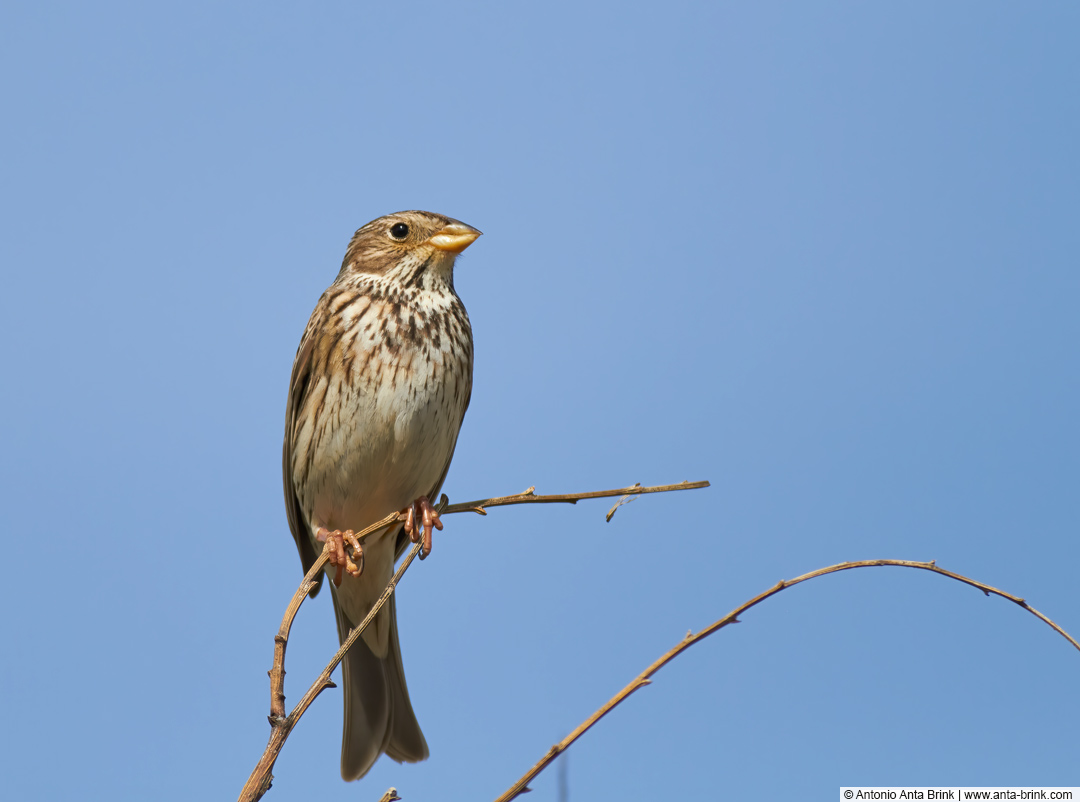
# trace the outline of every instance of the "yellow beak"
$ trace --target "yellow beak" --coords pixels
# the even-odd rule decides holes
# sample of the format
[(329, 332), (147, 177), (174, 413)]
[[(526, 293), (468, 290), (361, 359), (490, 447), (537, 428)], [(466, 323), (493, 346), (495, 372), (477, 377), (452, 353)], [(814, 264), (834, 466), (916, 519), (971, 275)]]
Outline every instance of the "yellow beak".
[(483, 233), (478, 230), (459, 221), (453, 221), (430, 238), (427, 242), (437, 249), (457, 254), (463, 251)]

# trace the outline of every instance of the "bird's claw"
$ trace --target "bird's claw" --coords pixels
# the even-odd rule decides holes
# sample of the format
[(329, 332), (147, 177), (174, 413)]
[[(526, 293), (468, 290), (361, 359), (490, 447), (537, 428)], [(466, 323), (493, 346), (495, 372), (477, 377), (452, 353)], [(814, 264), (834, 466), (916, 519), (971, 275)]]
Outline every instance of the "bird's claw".
[[(340, 587), (344, 572), (348, 572), (352, 577), (359, 577), (363, 571), (364, 561), (364, 555), (362, 547), (353, 530), (338, 530), (330, 531), (321, 526), (316, 532), (316, 539), (321, 542), (325, 542), (329, 564), (337, 567), (334, 579), (334, 585)], [(348, 554), (345, 549), (346, 542), (351, 547), (352, 555)]]
[(404, 530), (412, 542), (418, 542), (423, 537), (423, 543), (420, 554), (420, 560), (424, 559), (430, 554), (432, 547), (432, 529), (440, 530), (444, 529), (438, 512), (431, 504), (427, 497), (421, 496), (411, 505), (399, 513), (404, 523)]

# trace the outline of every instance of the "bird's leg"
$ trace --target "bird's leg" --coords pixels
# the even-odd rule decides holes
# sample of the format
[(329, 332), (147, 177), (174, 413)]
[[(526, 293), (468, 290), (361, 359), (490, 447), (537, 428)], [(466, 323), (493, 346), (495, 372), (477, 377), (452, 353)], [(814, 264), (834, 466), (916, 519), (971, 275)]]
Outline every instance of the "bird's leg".
[(418, 542), (421, 538), (421, 525), (423, 529), (423, 544), (420, 555), (420, 559), (424, 559), (430, 554), (432, 547), (432, 530), (436, 529), (441, 531), (443, 527), (438, 511), (433, 507), (426, 496), (420, 496), (413, 504), (401, 511), (401, 515), (404, 521), (404, 530), (412, 542)]
[[(338, 530), (330, 531), (324, 527), (319, 527), (315, 533), (316, 539), (321, 542), (325, 542), (328, 553), (328, 562), (338, 568), (334, 578), (334, 584), (339, 587), (343, 578), (343, 571), (347, 571), (352, 577), (360, 577), (364, 564), (364, 556), (362, 547), (353, 530)], [(352, 549), (352, 559), (345, 550), (346, 541)]]

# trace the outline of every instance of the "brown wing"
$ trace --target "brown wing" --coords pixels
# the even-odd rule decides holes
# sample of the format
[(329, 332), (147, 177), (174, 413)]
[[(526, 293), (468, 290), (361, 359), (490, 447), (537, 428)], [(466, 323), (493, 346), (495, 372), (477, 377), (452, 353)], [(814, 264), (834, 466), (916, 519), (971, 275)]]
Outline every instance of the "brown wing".
[[(285, 423), (283, 450), (283, 482), (285, 503), (289, 525), (299, 552), (305, 574), (319, 557), (312, 544), (308, 525), (305, 521), (295, 489), (292, 473), (292, 463), (296, 420), (304, 404), (310, 386), (311, 366), (315, 340), (314, 333), (317, 329), (323, 313), (323, 305), (321, 300), (309, 321), (295, 358), (290, 381)], [(322, 577), (320, 573), (310, 594), (313, 598), (321, 588)]]

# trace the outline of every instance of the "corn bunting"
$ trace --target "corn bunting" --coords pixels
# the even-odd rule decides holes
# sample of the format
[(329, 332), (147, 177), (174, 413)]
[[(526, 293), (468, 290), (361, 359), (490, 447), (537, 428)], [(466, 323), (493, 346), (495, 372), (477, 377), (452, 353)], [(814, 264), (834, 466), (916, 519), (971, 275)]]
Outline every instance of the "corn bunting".
[[(331, 592), (341, 641), (366, 616), (393, 574), (395, 561), (410, 540), (423, 539), (423, 555), (431, 549), (431, 529), (443, 527), (428, 499), (435, 499), (445, 479), (471, 392), (473, 353), (471, 325), (453, 285), (454, 259), (482, 233), (456, 220), (424, 211), (407, 211), (380, 218), (360, 228), (351, 239), (338, 277), (317, 302), (298, 348), (290, 381), (283, 452), (284, 491), (289, 523), (306, 572), (329, 541)], [(423, 761), (430, 753), (410, 703), (399, 650), (394, 597), (390, 599), (343, 660), (344, 718), (341, 772), (346, 781), (363, 777), (383, 752), (396, 761)], [(403, 520), (369, 536), (361, 547), (352, 533), (400, 509)], [(353, 546), (351, 558), (344, 548), (345, 542)]]

